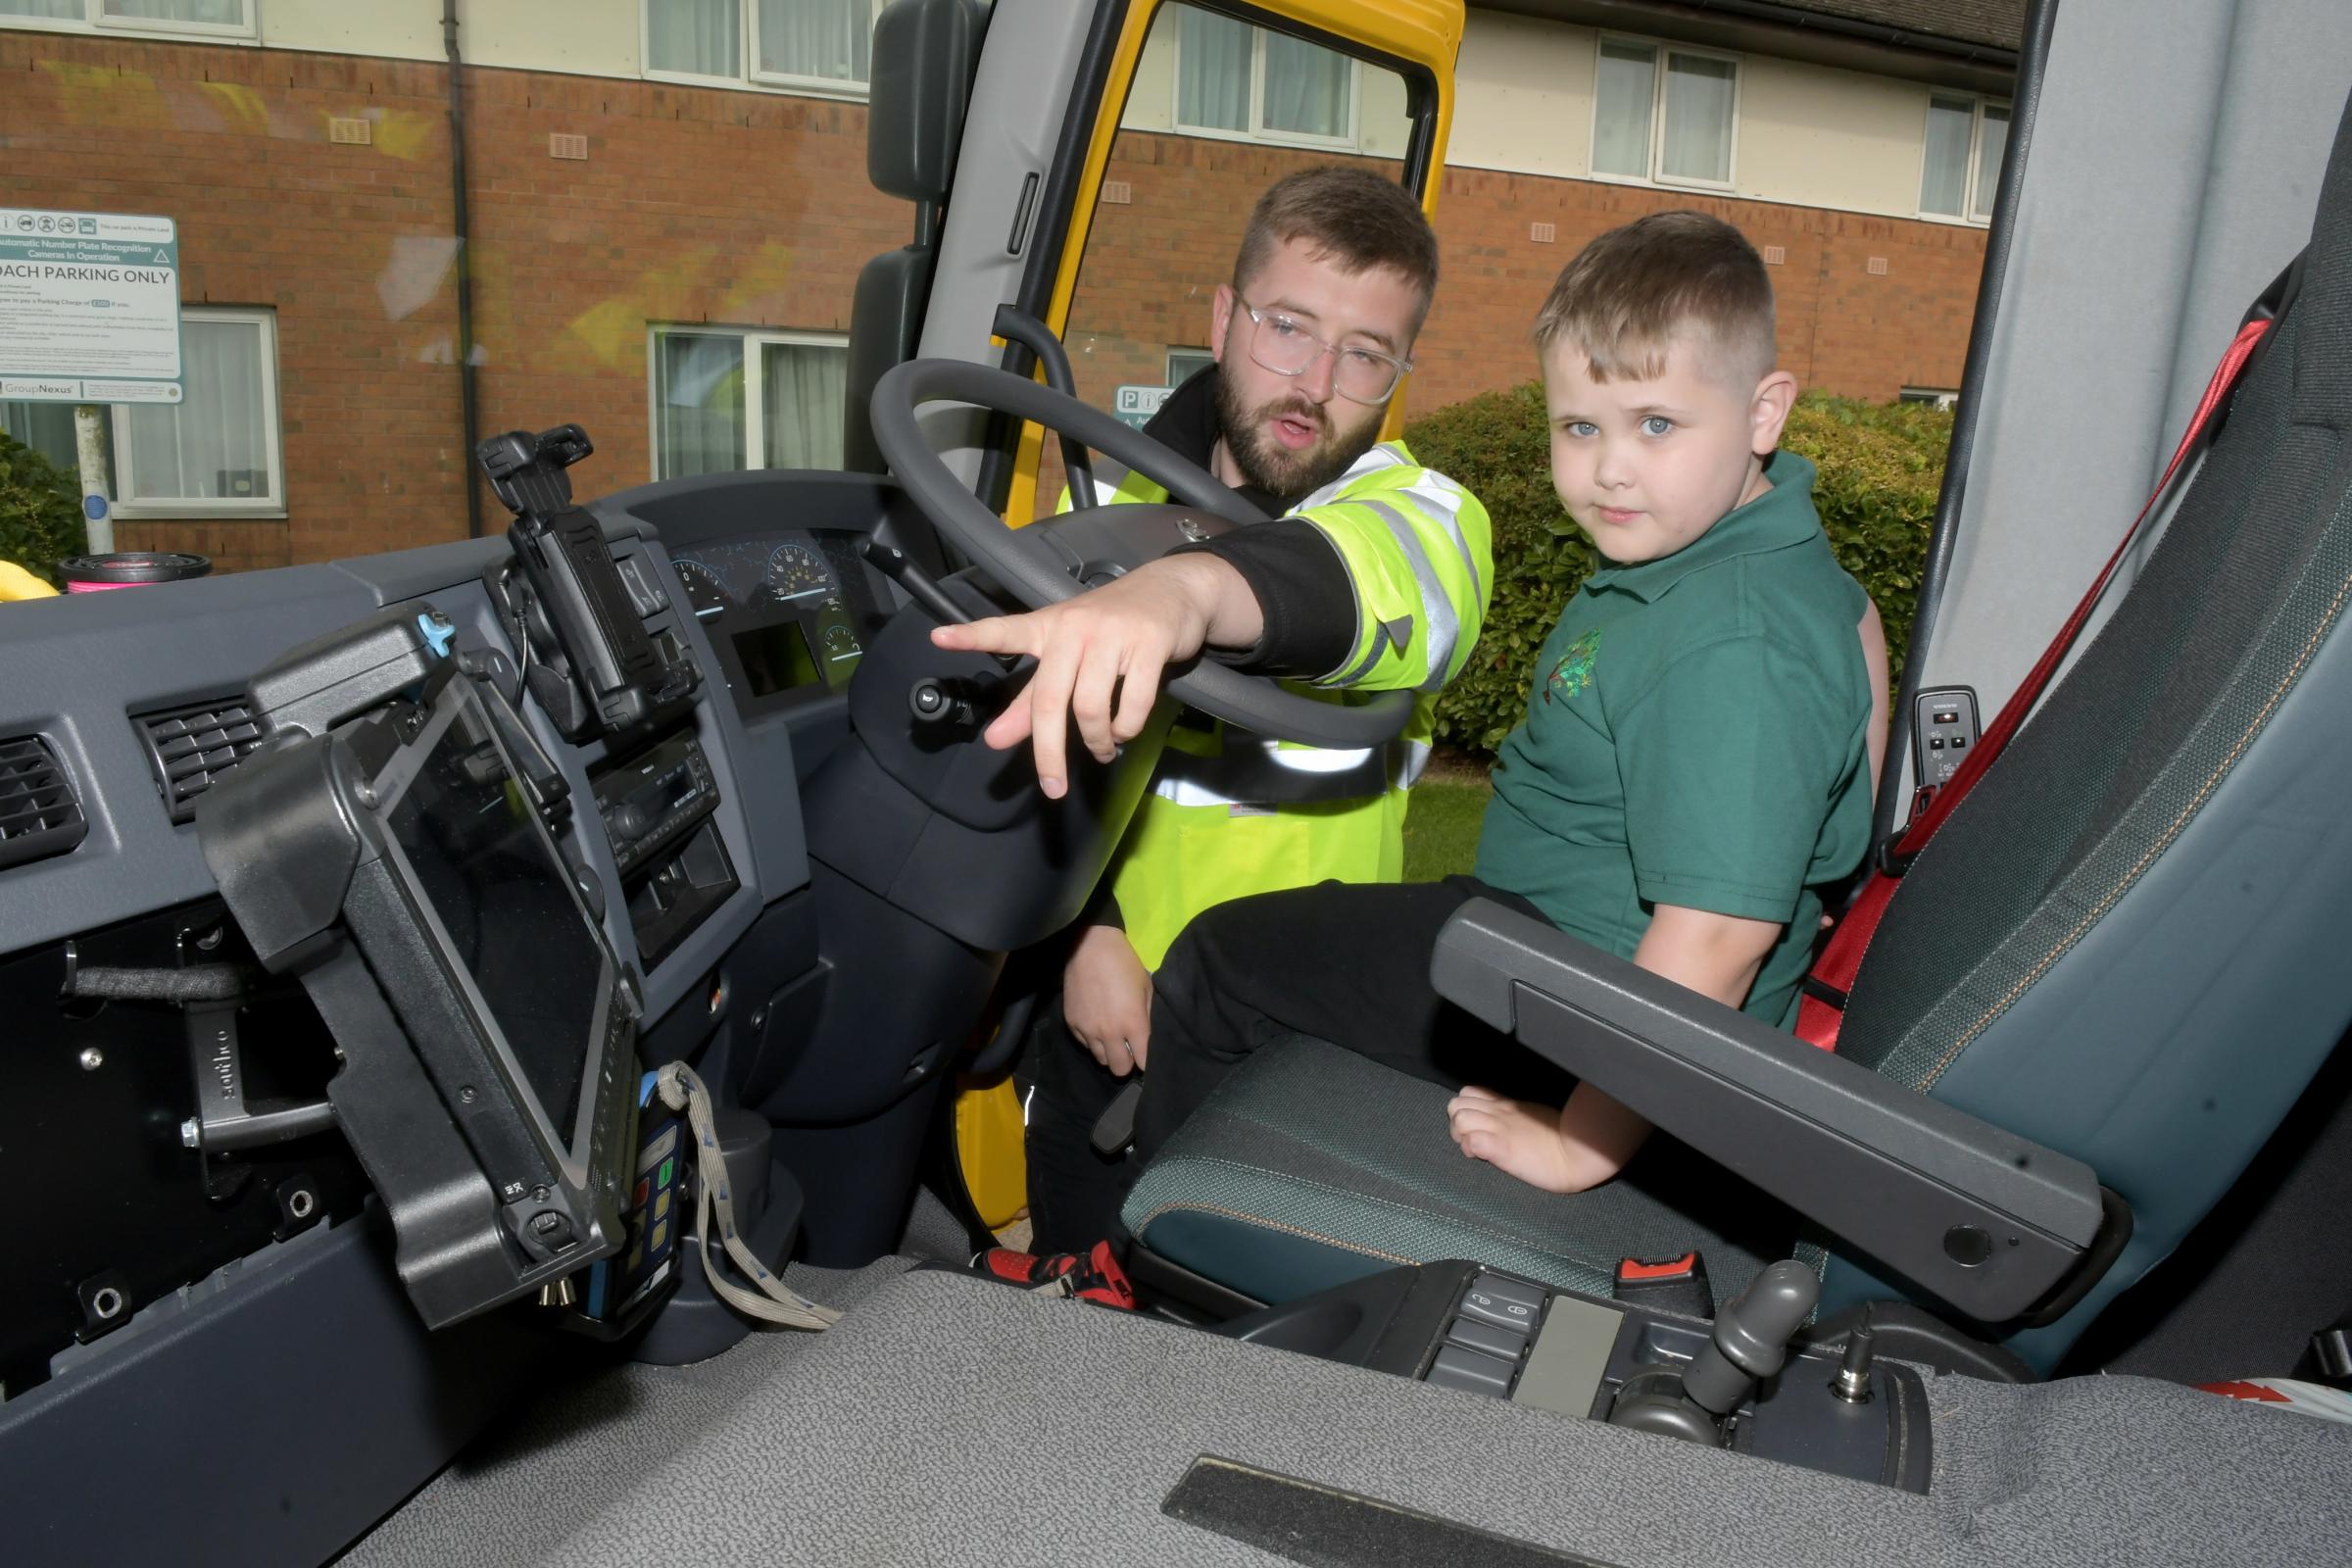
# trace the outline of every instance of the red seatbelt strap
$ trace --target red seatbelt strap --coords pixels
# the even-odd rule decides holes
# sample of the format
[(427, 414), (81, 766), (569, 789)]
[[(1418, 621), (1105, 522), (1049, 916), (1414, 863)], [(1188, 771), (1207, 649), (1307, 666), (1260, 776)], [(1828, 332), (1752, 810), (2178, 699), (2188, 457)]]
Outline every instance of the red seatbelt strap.
[(1899, 869), (1921, 851), (2021, 727), (2098, 605), (2144, 521), (2154, 514), (2218, 410), (2227, 402), (2273, 318), (2249, 319), (2238, 331), (2214, 373), (2160, 482), (2090, 587), (1963, 763), (1941, 787), (1922, 789), (1911, 820), (1891, 850), (1896, 871), (1875, 866), (1865, 889), (1838, 926), (1804, 983), (1795, 1034), (1822, 1049), (1836, 1050), (1844, 1003), (1870, 943), (1900, 881)]

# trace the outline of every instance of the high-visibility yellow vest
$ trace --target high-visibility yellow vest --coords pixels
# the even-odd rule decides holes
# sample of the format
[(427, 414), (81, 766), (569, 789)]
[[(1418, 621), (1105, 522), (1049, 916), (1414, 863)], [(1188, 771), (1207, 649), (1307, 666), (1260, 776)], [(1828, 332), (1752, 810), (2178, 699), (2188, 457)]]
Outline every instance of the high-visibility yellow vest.
[[(1460, 485), (1418, 465), (1401, 441), (1381, 443), (1287, 514), (1315, 525), (1337, 549), (1354, 589), (1356, 631), (1348, 659), (1326, 676), (1292, 688), (1334, 702), (1357, 701), (1356, 693), (1408, 688), (1423, 694), (1403, 734), (1385, 748), (1351, 753), (1294, 745), (1219, 724), (1173, 729), (1151, 794), (1141, 803), (1108, 873), (1130, 941), (1146, 965), (1155, 969), (1176, 936), (1199, 911), (1230, 899), (1327, 881), (1399, 881), (1407, 791), (1429, 757), (1435, 695), (1464, 666), (1483, 621), (1493, 585), (1491, 524), (1483, 506)], [(1109, 502), (1165, 502), (1166, 490), (1133, 473), (1101, 493)]]

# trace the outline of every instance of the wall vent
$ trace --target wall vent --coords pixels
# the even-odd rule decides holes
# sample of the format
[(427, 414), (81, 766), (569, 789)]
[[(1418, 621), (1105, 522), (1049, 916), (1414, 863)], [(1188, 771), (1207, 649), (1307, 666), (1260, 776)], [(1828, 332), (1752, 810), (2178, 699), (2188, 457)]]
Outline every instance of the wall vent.
[(82, 841), (88, 827), (67, 770), (47, 742), (38, 735), (0, 740), (0, 868), (69, 852)]
[(330, 117), (327, 122), (329, 143), (349, 145), (372, 145), (371, 122), (364, 118)]
[(1133, 198), (1132, 182), (1123, 180), (1104, 180), (1101, 188), (1100, 199), (1102, 204), (1109, 205), (1132, 204)]
[(135, 722), (144, 741), (159, 792), (174, 824), (193, 821), (196, 798), (260, 745), (261, 731), (241, 699), (224, 699), (138, 716)]
[(1556, 242), (1556, 226), (1553, 222), (1530, 221), (1530, 238), (1532, 242), (1542, 244), (1551, 244)]
[(1866, 261), (1866, 274), (1876, 276), (1888, 275), (1889, 269), (1887, 259), (1883, 257), (1868, 257)]
[(1787, 255), (1785, 246), (1775, 245), (1761, 246), (1761, 259), (1767, 266), (1776, 266), (1785, 265)]
[(584, 134), (551, 132), (549, 136), (549, 156), (556, 159), (586, 160), (589, 156), (588, 137)]

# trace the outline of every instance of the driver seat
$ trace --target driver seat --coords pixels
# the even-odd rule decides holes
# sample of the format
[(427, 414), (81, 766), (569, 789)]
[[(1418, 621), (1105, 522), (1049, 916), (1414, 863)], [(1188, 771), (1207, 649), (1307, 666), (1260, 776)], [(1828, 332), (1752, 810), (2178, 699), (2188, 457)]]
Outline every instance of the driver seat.
[[(2352, 1021), (2352, 828), (2340, 802), (2352, 753), (2352, 637), (2342, 626), (2352, 572), (2352, 119), (2330, 156), (2302, 284), (2240, 386), (2225, 425), (2140, 575), (2081, 659), (1907, 872), (1853, 985), (1838, 1051), (1894, 1083), (2083, 1162), (2130, 1209), (2134, 1228), (2105, 1276), (2056, 1321), (1967, 1325), (2046, 1373), (2107, 1302), (2169, 1254), (2231, 1186), (2297, 1101)], [(1790, 1250), (1822, 1267), (1824, 1313), (1905, 1298), (1955, 1322), (1965, 1318), (1835, 1236), (1805, 1237), (1805, 1221), (1705, 1158), (1708, 1128), (1685, 1126), (1688, 1143), (1658, 1135), (1618, 1181), (1568, 1199), (1535, 1193), (1453, 1150), (1437, 1091), (1317, 1041), (1260, 1049), (1141, 1174), (1123, 1213), (1142, 1254), (1139, 1279), (1163, 1262), (1260, 1301), (1284, 1300), (1397, 1262), (1466, 1256), (1605, 1297), (1618, 1259), (1702, 1252), (1719, 1300)]]

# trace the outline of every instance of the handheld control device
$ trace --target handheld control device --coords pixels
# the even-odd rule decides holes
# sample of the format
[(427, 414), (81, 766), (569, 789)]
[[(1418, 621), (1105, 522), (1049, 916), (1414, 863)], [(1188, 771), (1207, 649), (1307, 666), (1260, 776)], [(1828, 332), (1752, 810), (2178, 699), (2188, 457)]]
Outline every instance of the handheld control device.
[(515, 557), (514, 565), (492, 578), (534, 661), (524, 670), (529, 690), (567, 740), (583, 740), (602, 731), (629, 731), (648, 724), (693, 693), (701, 674), (683, 647), (649, 635), (595, 516), (573, 505), (566, 468), (594, 451), (582, 427), (565, 423), (536, 434), (513, 430), (480, 443), (476, 454), (496, 495), (515, 515), (508, 536)]
[(223, 898), (265, 967), (299, 974), (344, 1059), (327, 1092), (337, 1120), (390, 1213), (402, 1280), (426, 1322), (437, 1328), (561, 1279), (622, 1247), (628, 1182), (636, 1161), (638, 992), (591, 914), (550, 820), (562, 779), (491, 681), (464, 672), (439, 616), (395, 610), (290, 653), (253, 682), (248, 695), (270, 740), (203, 798), (197, 813), (202, 849)]

